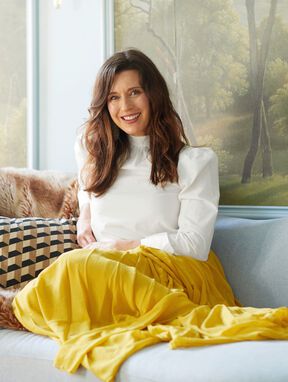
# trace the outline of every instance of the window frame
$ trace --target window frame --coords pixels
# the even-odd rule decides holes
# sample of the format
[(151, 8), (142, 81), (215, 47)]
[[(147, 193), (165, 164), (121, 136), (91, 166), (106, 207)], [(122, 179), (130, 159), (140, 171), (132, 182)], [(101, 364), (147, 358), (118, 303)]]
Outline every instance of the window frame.
[(39, 97), (39, 88), (40, 84), (39, 77), (39, 0), (26, 0), (27, 42), (26, 49), (27, 47), (27, 56), (26, 60), (27, 64), (27, 122), (27, 168), (39, 169), (39, 104), (40, 106)]

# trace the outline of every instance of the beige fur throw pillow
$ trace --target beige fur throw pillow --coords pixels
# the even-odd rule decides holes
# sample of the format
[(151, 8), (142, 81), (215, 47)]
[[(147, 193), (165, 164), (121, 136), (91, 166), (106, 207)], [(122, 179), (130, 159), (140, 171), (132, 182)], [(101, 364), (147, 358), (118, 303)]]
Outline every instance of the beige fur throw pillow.
[(0, 168), (0, 216), (13, 217), (26, 217), (65, 218), (78, 217), (79, 213), (77, 197), (78, 185), (75, 175), (57, 172), (10, 168)]

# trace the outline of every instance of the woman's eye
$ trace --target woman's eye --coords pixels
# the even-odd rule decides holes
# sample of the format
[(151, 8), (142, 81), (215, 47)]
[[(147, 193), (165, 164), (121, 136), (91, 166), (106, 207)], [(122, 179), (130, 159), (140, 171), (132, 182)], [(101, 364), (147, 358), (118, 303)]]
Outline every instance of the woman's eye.
[(131, 95), (134, 96), (140, 93), (139, 92), (137, 89), (135, 89), (131, 91)]
[(116, 96), (111, 96), (109, 99), (109, 101), (114, 101), (118, 99), (118, 97)]

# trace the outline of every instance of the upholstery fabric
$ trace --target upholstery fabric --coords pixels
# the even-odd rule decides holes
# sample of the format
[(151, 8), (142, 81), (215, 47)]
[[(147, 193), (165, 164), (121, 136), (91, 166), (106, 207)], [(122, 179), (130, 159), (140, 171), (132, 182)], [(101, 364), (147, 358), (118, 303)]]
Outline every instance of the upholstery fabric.
[(22, 287), (30, 280), (36, 277), (40, 272), (54, 261), (58, 256), (67, 251), (77, 248), (76, 239), (76, 219), (23, 218), (13, 219), (4, 217), (0, 217), (0, 286), (5, 288), (14, 287)]
[(58, 349), (57, 343), (46, 337), (36, 335), (31, 333), (2, 329), (0, 332), (0, 366), (1, 370), (0, 377), (0, 382), (62, 382), (101, 382), (98, 378), (90, 372), (81, 367), (75, 375), (70, 375), (61, 371), (53, 366), (53, 359)]
[[(288, 348), (288, 341), (248, 341), (246, 342), (226, 344), (171, 350), (167, 343), (161, 343), (145, 348), (130, 356), (121, 367), (117, 375), (116, 382), (242, 382), (288, 382), (287, 358)], [(98, 378), (89, 371), (82, 367), (74, 374), (68, 374), (54, 367), (53, 362), (60, 346), (49, 338), (31, 333), (17, 332), (10, 330), (0, 330), (0, 363), (1, 371), (0, 382), (13, 382), (17, 381), (26, 382), (36, 381), (47, 382), (101, 382)]]
[(246, 306), (261, 307), (271, 307), (288, 306), (288, 222), (288, 218), (281, 218), (265, 220), (255, 220), (225, 217), (219, 217), (216, 224), (212, 247), (223, 265), (227, 279), (232, 288), (235, 295), (242, 305)]

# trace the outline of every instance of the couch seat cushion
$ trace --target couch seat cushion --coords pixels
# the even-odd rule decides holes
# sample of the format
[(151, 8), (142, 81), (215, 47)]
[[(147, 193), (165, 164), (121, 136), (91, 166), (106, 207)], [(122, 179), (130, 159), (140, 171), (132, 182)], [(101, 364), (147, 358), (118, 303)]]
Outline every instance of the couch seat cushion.
[[(184, 349), (170, 350), (167, 343), (161, 343), (144, 349), (129, 357), (120, 369), (115, 382), (229, 382), (233, 381), (242, 382), (269, 382), (273, 381), (288, 382), (288, 366), (287, 361), (288, 341), (248, 341), (246, 342), (199, 347)], [(1, 382), (13, 382), (17, 381), (26, 382), (36, 381), (47, 382), (99, 382), (99, 379), (83, 368), (79, 369), (76, 374), (70, 375), (53, 367), (53, 360), (58, 349), (57, 343), (45, 337), (29, 333), (4, 330), (0, 330), (0, 350)]]

